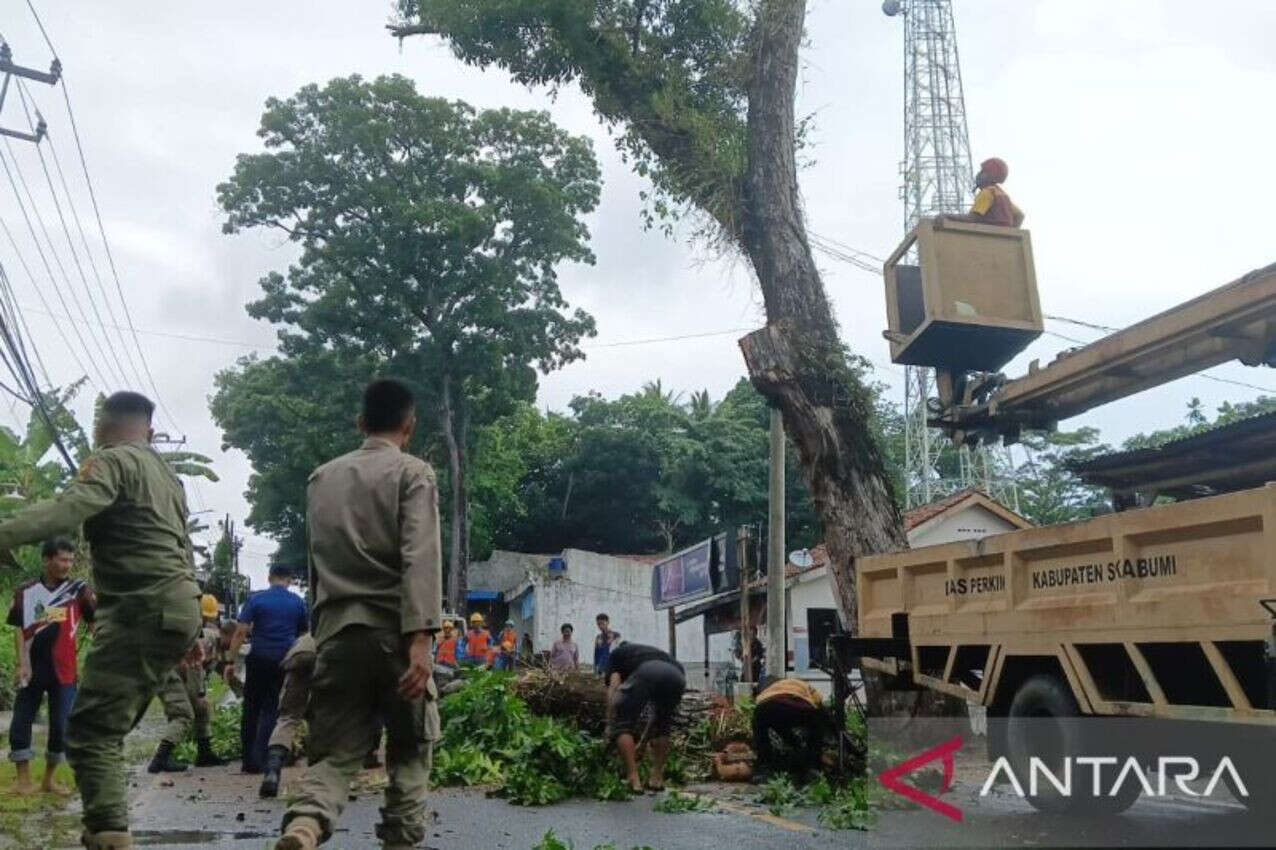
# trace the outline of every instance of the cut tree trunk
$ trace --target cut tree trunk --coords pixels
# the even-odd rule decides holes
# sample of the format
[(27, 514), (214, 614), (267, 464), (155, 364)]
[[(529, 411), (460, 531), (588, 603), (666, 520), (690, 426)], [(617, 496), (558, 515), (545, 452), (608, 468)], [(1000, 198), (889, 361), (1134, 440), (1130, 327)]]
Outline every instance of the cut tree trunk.
[(468, 520), (468, 470), (465, 434), (468, 417), (463, 413), (459, 414), (453, 400), (450, 377), (444, 376), (442, 383), (440, 414), (440, 426), (447, 447), (451, 482), (451, 540), (448, 579), (448, 601), (451, 614), (464, 615), (468, 588), (469, 525)]
[(795, 447), (824, 530), (843, 619), (853, 632), (857, 625), (857, 593), (854, 564), (858, 555), (906, 548), (902, 521), (880, 449), (870, 434), (871, 396), (850, 368), (806, 235), (798, 187), (794, 125), (794, 100), (806, 0), (762, 0), (757, 14), (747, 122), (749, 163), (744, 190), (742, 244), (756, 272), (764, 298), (769, 325), (739, 341), (753, 385), (782, 413), (786, 434)]

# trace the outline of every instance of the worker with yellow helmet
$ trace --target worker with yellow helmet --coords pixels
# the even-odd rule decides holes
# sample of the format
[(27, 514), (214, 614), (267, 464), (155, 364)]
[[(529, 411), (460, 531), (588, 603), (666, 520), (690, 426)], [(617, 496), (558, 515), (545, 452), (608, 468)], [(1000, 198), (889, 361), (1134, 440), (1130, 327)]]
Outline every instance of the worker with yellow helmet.
[(488, 653), (491, 643), (491, 635), (485, 627), (485, 620), (481, 613), (475, 612), (470, 615), (469, 622), (469, 628), (465, 635), (465, 640), (460, 661), (468, 663), (486, 665)]
[(190, 765), (174, 756), (174, 749), (193, 732), (197, 747), (195, 767), (222, 766), (227, 762), (214, 752), (211, 741), (211, 708), (207, 695), (207, 671), (216, 665), (220, 654), (219, 602), (214, 595), (206, 593), (200, 597), (199, 605), (203, 623), (196, 647), (180, 665), (169, 672), (157, 693), (163, 705), (167, 725), (160, 742), (147, 769), (151, 773), (186, 771)]

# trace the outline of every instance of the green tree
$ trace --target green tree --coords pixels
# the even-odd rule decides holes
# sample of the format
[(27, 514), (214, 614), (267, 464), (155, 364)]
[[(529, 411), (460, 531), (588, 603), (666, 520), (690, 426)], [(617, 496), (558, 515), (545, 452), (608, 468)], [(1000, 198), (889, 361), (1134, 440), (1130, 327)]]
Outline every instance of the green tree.
[(594, 332), (593, 319), (580, 310), (568, 313), (554, 269), (562, 261), (593, 262), (582, 217), (596, 206), (600, 193), (598, 167), (589, 142), (558, 129), (544, 113), (503, 110), (476, 111), (463, 103), (422, 97), (407, 79), (393, 75), (370, 82), (354, 77), (305, 87), (288, 100), (269, 99), (259, 132), (267, 151), (239, 156), (232, 177), (217, 189), (229, 232), (259, 226), (279, 230), (302, 247), (301, 257), (285, 276), (274, 272), (261, 282), (265, 297), (249, 306), (250, 314), (280, 325), (281, 349), (290, 358), (329, 350), (338, 356), (372, 357), (390, 373), (410, 377), (424, 393), (447, 448), (452, 505), (449, 598), (457, 609), (465, 598), (469, 540), (468, 487), (470, 430), (477, 414), (507, 409), (512, 400), (534, 397), (536, 367), (545, 373), (582, 356), (578, 341)]
[(1051, 525), (1084, 519), (1110, 511), (1106, 491), (1102, 488), (1085, 484), (1070, 469), (1071, 464), (1088, 460), (1111, 451), (1110, 447), (1100, 441), (1099, 431), (1092, 427), (1083, 427), (1073, 431), (1039, 432), (1025, 432), (1020, 440), (1028, 458), (1016, 471), (1020, 512), (1038, 525)]
[(288, 563), (304, 563), (306, 558), (305, 527), (305, 494), (308, 477), (319, 464), (358, 447), (360, 438), (354, 427), (362, 386), (377, 368), (371, 357), (346, 358), (331, 352), (307, 351), (293, 357), (241, 358), (235, 366), (216, 375), (209, 409), (223, 436), (223, 450), (234, 448), (244, 452), (253, 467), (246, 494), (251, 507), (245, 523), (259, 533), (273, 538), (281, 545), (277, 558)]
[(1225, 402), (1218, 406), (1212, 419), (1205, 412), (1199, 399), (1193, 398), (1188, 402), (1184, 424), (1172, 428), (1137, 434), (1124, 441), (1123, 450), (1153, 448), (1215, 428), (1255, 416), (1276, 411), (1276, 397), (1263, 395), (1251, 401), (1237, 403)]
[(794, 108), (806, 0), (604, 0), (600, 2), (549, 0), (398, 0), (400, 19), (390, 29), (396, 37), (437, 33), (466, 64), (503, 69), (522, 84), (556, 87), (575, 82), (590, 99), (636, 171), (652, 180), (648, 223), (696, 210), (705, 231), (746, 254), (758, 278), (769, 325), (741, 341), (751, 379), (768, 401), (779, 408), (821, 514), (845, 613), (854, 624), (856, 603), (853, 561), (858, 554), (905, 547), (905, 538), (886, 460), (872, 436), (873, 398), (848, 361), (806, 235), (797, 177), (797, 151), (802, 132)]

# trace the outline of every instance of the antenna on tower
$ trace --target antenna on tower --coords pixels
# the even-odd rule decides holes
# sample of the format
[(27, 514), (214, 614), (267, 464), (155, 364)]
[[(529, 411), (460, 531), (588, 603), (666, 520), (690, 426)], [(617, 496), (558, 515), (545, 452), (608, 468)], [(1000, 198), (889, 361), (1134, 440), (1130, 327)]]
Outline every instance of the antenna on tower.
[[(909, 233), (921, 218), (966, 211), (973, 185), (973, 172), (956, 35), (951, 0), (885, 0), (881, 5), (885, 15), (904, 19), (904, 154), (900, 168), (902, 180), (900, 195), (904, 203), (904, 231)], [(905, 381), (905, 455), (906, 505), (910, 507), (929, 502), (961, 487), (977, 487), (1018, 510), (1018, 494), (1013, 482), (1001, 478), (989, 447), (951, 449), (948, 442), (928, 426), (929, 404), (935, 388), (933, 371), (927, 367), (908, 366)], [(955, 475), (940, 475), (944, 451), (957, 451)]]

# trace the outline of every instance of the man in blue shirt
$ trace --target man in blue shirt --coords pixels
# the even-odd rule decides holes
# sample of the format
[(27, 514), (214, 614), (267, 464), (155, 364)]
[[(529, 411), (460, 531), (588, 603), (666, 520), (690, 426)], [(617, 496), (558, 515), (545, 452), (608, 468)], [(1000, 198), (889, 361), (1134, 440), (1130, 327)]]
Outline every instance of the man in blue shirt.
[(237, 628), (231, 642), (228, 666), (223, 676), (230, 677), (241, 645), (251, 629), (251, 645), (245, 663), (246, 670), (241, 723), (242, 768), (244, 773), (261, 773), (265, 763), (269, 740), (277, 719), (279, 698), (284, 676), (281, 662), (297, 638), (309, 630), (307, 607), (302, 598), (288, 590), (292, 580), (291, 568), (280, 564), (271, 564), (268, 589), (250, 595), (239, 611)]
[(595, 674), (605, 675), (608, 667), (612, 648), (621, 637), (621, 633), (611, 630), (609, 616), (605, 613), (599, 613), (596, 618), (598, 633), (595, 638), (593, 663)]

